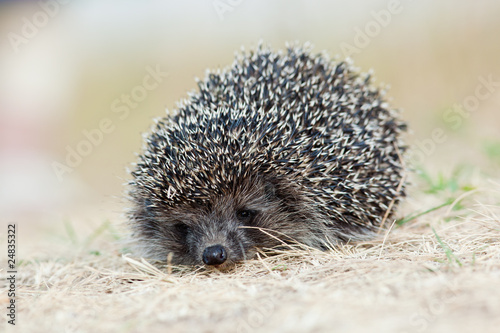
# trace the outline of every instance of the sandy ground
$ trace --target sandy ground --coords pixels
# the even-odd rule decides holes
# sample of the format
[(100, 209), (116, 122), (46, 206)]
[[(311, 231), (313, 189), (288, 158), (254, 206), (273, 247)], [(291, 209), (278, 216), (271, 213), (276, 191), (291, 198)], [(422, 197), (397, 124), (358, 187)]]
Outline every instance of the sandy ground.
[[(500, 325), (500, 195), (498, 182), (484, 180), (484, 184), (457, 197), (455, 203), (423, 215), (400, 226), (394, 225), (377, 239), (365, 244), (349, 245), (327, 252), (298, 248), (247, 262), (229, 273), (190, 268), (163, 267), (159, 270), (138, 258), (123, 253), (123, 245), (114, 241), (107, 229), (99, 235), (92, 245), (53, 253), (53, 259), (32, 257), (18, 268), (17, 283), (18, 306), (16, 326), (7, 325), (3, 314), (2, 325), (10, 332), (313, 332), (498, 332)], [(410, 198), (403, 209), (411, 213), (420, 212), (412, 206), (431, 208), (440, 205), (443, 194), (422, 194)], [(2, 286), (0, 300), (4, 312), (7, 305), (6, 288)]]

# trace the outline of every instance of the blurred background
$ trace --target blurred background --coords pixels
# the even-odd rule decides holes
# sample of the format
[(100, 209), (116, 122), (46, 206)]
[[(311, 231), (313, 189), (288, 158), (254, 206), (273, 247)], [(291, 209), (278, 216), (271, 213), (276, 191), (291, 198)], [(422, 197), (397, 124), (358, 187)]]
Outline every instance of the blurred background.
[(104, 221), (123, 222), (123, 183), (128, 179), (127, 171), (141, 147), (143, 133), (149, 130), (153, 118), (163, 116), (196, 87), (195, 77), (203, 77), (207, 68), (217, 69), (231, 65), (235, 51), (254, 48), (261, 39), (276, 49), (283, 49), (287, 41), (312, 42), (315, 52), (327, 51), (331, 56), (351, 57), (362, 72), (373, 69), (377, 84), (390, 86), (388, 92), (392, 105), (400, 110), (412, 129), (407, 139), (416, 149), (411, 161), (428, 169), (446, 172), (463, 163), (473, 164), (492, 176), (498, 175), (500, 160), (500, 2), (456, 0), (432, 1), (389, 0), (377, 1), (289, 1), (210, 0), (206, 1), (45, 0), (41, 1), (0, 1), (0, 221), (19, 223), (22, 237), (40, 240), (44, 234), (60, 229), (64, 220), (91, 230)]

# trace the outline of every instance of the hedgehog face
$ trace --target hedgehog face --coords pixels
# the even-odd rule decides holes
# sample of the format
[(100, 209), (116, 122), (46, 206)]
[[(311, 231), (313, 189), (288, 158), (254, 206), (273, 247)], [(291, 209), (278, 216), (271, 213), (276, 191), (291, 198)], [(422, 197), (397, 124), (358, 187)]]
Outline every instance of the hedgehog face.
[(184, 203), (169, 207), (151, 206), (143, 205), (141, 215), (136, 217), (148, 222), (137, 224), (142, 227), (136, 232), (146, 246), (146, 256), (161, 261), (165, 261), (172, 252), (172, 262), (176, 264), (185, 264), (214, 266), (225, 271), (236, 263), (254, 257), (257, 248), (271, 248), (282, 243), (279, 238), (286, 242), (301, 235), (296, 223), (292, 223), (293, 215), (289, 206), (291, 198), (284, 190), (279, 190), (276, 184), (258, 178), (241, 182), (237, 188), (221, 195), (215, 195), (205, 200), (199, 200), (194, 203)]

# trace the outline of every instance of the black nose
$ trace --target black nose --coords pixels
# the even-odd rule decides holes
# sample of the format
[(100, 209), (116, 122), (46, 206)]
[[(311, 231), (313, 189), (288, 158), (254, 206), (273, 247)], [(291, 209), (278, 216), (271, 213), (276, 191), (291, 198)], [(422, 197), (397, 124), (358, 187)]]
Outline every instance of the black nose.
[(207, 247), (204, 251), (202, 256), (203, 262), (207, 265), (217, 265), (221, 264), (225, 262), (227, 258), (227, 254), (225, 248), (221, 245), (215, 245), (213, 246)]

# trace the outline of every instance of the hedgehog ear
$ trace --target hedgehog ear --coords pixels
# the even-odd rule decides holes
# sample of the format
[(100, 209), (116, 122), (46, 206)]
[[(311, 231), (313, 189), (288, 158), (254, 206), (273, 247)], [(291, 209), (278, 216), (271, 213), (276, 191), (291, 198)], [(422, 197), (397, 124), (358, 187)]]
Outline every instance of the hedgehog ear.
[(156, 208), (150, 199), (145, 199), (143, 208), (146, 215), (146, 216), (151, 217), (155, 217), (156, 213), (154, 208)]
[(264, 188), (265, 193), (268, 198), (272, 198), (276, 197), (276, 190), (277, 192), (276, 186), (272, 183), (268, 181), (266, 181)]

